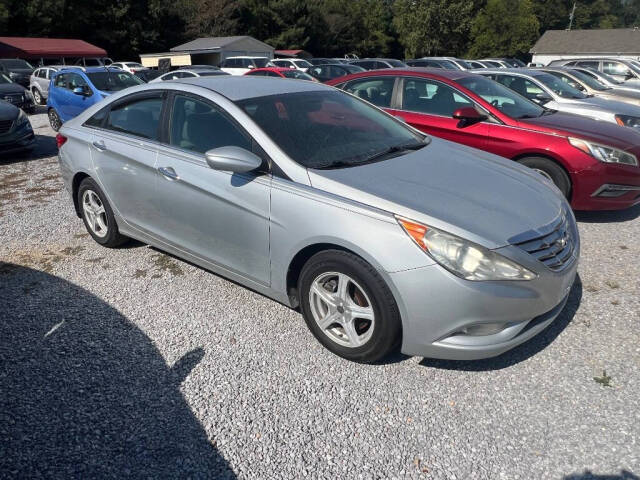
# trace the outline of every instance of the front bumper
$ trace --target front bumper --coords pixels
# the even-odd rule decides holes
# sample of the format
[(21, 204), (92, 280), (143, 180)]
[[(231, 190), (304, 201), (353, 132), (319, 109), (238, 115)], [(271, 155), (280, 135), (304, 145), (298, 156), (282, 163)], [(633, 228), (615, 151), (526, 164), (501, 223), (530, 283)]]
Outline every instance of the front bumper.
[(7, 154), (24, 151), (33, 148), (36, 142), (34, 133), (31, 129), (28, 132), (19, 136), (12, 136), (9, 138), (4, 138), (0, 137), (0, 154)]
[(640, 166), (607, 164), (598, 162), (593, 165), (572, 175), (573, 187), (571, 204), (574, 210), (618, 210), (628, 208), (640, 203)]
[[(409, 355), (455, 360), (471, 360), (493, 357), (513, 348), (533, 337), (551, 323), (562, 311), (576, 276), (578, 263), (577, 258), (561, 272), (554, 272), (539, 262), (535, 270), (539, 277), (530, 281), (501, 281), (475, 282), (462, 280), (436, 265), (390, 274), (403, 320), (403, 333), (402, 352)], [(493, 335), (477, 336), (458, 334), (463, 328), (472, 325), (502, 322), (510, 326)], [(518, 247), (503, 247), (514, 253)]]

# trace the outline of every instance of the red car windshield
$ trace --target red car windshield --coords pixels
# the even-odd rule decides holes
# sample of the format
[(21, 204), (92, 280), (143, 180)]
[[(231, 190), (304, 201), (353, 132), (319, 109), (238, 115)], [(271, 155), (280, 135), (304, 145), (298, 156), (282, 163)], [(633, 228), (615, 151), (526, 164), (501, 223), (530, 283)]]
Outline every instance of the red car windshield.
[(547, 110), (539, 106), (508, 88), (490, 79), (480, 76), (470, 76), (458, 80), (459, 84), (471, 91), (496, 108), (506, 115), (516, 119), (533, 118), (543, 115)]

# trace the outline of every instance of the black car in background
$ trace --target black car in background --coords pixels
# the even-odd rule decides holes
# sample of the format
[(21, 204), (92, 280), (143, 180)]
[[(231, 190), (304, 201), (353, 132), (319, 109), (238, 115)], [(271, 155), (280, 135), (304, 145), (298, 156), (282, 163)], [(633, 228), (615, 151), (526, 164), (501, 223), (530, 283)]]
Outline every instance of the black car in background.
[(34, 70), (34, 67), (24, 60), (20, 59), (0, 59), (0, 73), (2, 73), (8, 77), (13, 81), (21, 85), (26, 88), (28, 88), (30, 81), (30, 77)]
[(0, 100), (0, 155), (20, 151), (31, 149), (35, 144), (35, 137), (29, 120), (25, 113), (19, 108), (5, 101)]
[(323, 64), (321, 65), (315, 65), (307, 70), (307, 73), (321, 82), (325, 82), (330, 80), (336, 78), (350, 74), (363, 72), (366, 70), (356, 65), (348, 64)]
[(11, 80), (7, 75), (0, 73), (0, 99), (12, 104), (17, 107), (31, 113), (35, 110), (35, 107), (32, 94), (27, 89)]
[(405, 68), (408, 66), (403, 62), (397, 59), (381, 58), (365, 58), (351, 61), (350, 64), (359, 66), (367, 70), (371, 70), (393, 68)]
[(149, 69), (147, 70), (142, 70), (136, 71), (134, 75), (141, 79), (142, 80), (146, 83), (147, 83), (156, 78), (160, 76), (163, 72), (162, 72), (158, 70)]

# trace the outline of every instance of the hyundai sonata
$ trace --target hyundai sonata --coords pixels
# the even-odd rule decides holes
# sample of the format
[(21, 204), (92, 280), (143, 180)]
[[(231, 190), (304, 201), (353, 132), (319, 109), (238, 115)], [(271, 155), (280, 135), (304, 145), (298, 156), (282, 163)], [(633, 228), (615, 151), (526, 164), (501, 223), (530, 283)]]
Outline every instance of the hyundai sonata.
[(562, 194), (545, 178), (520, 165), (483, 152), (427, 136), (360, 99), (325, 85), (284, 79), (223, 77), (187, 79), (145, 85), (118, 92), (64, 124), (58, 137), (60, 167), (77, 212), (93, 239), (105, 247), (115, 247), (131, 236), (233, 280), (300, 311), (312, 333), (329, 350), (349, 360), (374, 362), (399, 347), (405, 354), (454, 359), (473, 359), (495, 356), (527, 340), (549, 325), (563, 308), (576, 273), (580, 242), (573, 214)]

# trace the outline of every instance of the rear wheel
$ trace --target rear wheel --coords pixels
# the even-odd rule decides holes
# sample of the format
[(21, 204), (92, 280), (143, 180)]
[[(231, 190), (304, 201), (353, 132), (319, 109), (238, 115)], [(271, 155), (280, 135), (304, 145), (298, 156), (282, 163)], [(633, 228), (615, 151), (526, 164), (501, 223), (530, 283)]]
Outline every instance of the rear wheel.
[(349, 360), (365, 363), (375, 362), (397, 349), (401, 340), (401, 324), (399, 312), (392, 294), (385, 282), (373, 267), (356, 255), (338, 250), (327, 250), (314, 255), (303, 267), (299, 281), (300, 302), (303, 315), (308, 326), (314, 335), (327, 349), (340, 356)]
[(78, 191), (78, 203), (85, 226), (88, 232), (96, 242), (106, 247), (116, 247), (126, 242), (128, 238), (120, 234), (114, 216), (113, 212), (104, 194), (94, 180), (90, 178), (85, 178), (80, 184)]
[(55, 110), (56, 109), (50, 108), (48, 112), (48, 116), (51, 128), (56, 132), (58, 132), (62, 125), (62, 122), (59, 116)]
[(554, 183), (558, 189), (562, 192), (565, 198), (569, 198), (571, 190), (571, 181), (565, 170), (553, 161), (542, 157), (530, 157), (519, 160), (520, 163), (532, 169)]
[(43, 104), (42, 100), (43, 100), (39, 90), (37, 88), (33, 88), (32, 92), (33, 94), (34, 100), (36, 104), (37, 105), (41, 105)]

